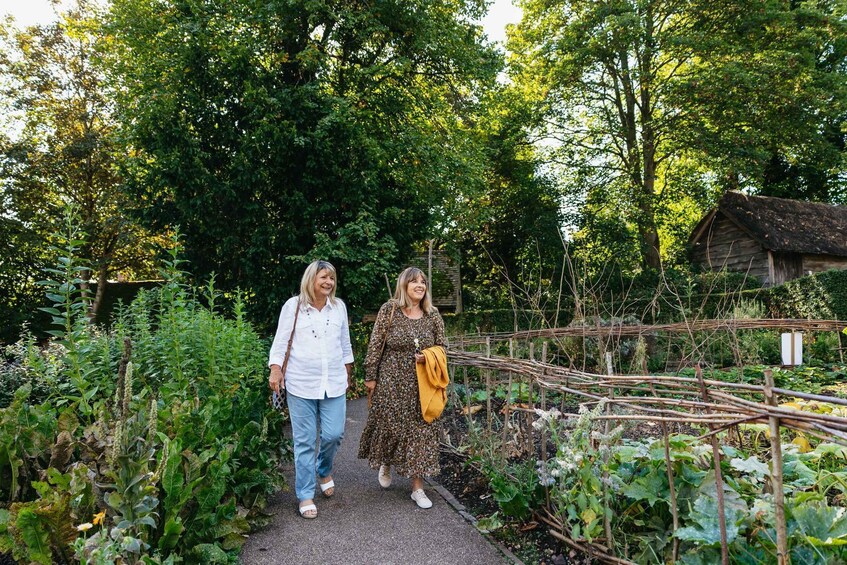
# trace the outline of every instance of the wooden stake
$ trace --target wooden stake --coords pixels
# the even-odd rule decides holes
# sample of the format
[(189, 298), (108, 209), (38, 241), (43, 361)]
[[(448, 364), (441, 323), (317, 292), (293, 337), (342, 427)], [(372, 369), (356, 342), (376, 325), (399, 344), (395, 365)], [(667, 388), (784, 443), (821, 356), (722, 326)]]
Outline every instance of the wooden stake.
[[(491, 370), (485, 370), (486, 396), (487, 422), (488, 433), (490, 437), (492, 430), (492, 422), (491, 399)], [(490, 336), (486, 336), (485, 341), (485, 354), (487, 358), (491, 358), (491, 345)]]
[[(783, 475), (783, 463), (780, 430), (780, 421), (778, 417), (770, 416), (769, 423), (771, 442), (771, 477), (775, 508), (775, 525), (777, 537), (777, 565), (784, 565), (790, 562), (790, 556), (788, 552), (787, 531), (784, 504)], [(765, 383), (764, 390), (766, 402), (772, 406), (777, 406), (777, 398), (773, 391), (774, 385), (772, 370), (764, 370)]]
[[(603, 475), (603, 489), (604, 511), (603, 519), (607, 545), (610, 549), (614, 548), (615, 544), (611, 528), (610, 511), (608, 500), (608, 483), (609, 475), (608, 470), (604, 470)], [(605, 357), (606, 367), (608, 376), (613, 376), (612, 355), (611, 351), (605, 351)], [(612, 419), (607, 419), (604, 424), (604, 435), (608, 436), (611, 430), (612, 423)], [(612, 403), (606, 403), (605, 410), (607, 416), (611, 416)], [(608, 390), (609, 399), (614, 399), (614, 389), (611, 385)], [(608, 465), (608, 454), (604, 458), (604, 467)]]
[[(668, 423), (662, 420), (661, 424), (664, 443), (664, 454), (670, 493), (670, 508), (672, 513), (673, 529), (674, 534), (679, 528), (679, 520), (672, 461), (670, 455)], [(674, 536), (672, 551), (672, 562), (677, 562), (679, 554), (679, 539)], [(655, 386), (650, 382), (650, 388), (654, 395), (656, 395)], [(645, 358), (643, 369), (645, 375), (647, 373), (646, 362)]]
[[(546, 427), (542, 429), (541, 436), (541, 458), (543, 462), (544, 468), (546, 471), (547, 455), (547, 432)], [(540, 385), (541, 403), (541, 411), (547, 411), (546, 394), (546, 387)], [(547, 341), (544, 341), (542, 345), (542, 363), (547, 363), (548, 347)], [(547, 507), (550, 508), (550, 501), (549, 488), (545, 481), (544, 487), (546, 503)], [(544, 374), (542, 371), (542, 378)]]
[[(531, 409), (525, 412), (526, 438), (526, 453), (531, 455), (535, 453), (533, 428), (532, 424), (534, 415)], [(533, 383), (534, 381), (532, 377), (527, 377), (527, 406), (534, 407), (533, 396)], [(535, 361), (535, 351), (534, 342), (530, 341), (529, 350), (530, 361)]]
[[(727, 534), (726, 527), (725, 505), (723, 487), (722, 473), (720, 464), (721, 456), (716, 434), (712, 434), (711, 439), (713, 454), (713, 460), (715, 472), (719, 524), (721, 540), (721, 549), (722, 565), (729, 565)], [(699, 362), (695, 367), (695, 374), (700, 386), (702, 398), (705, 402), (709, 402), (709, 396), (705, 386), (701, 368)], [(706, 409), (707, 413), (711, 413), (711, 409)], [(713, 427), (709, 424), (710, 429)]]
[[(507, 451), (506, 447), (508, 442), (508, 433), (510, 421), (510, 409), (512, 385), (512, 381), (513, 375), (512, 371), (508, 371), (508, 385), (506, 395), (506, 400), (504, 410), (504, 417), (502, 433), (501, 459), (504, 465), (507, 459)], [(514, 352), (514, 343), (512, 339), (509, 339), (509, 359), (513, 358)]]

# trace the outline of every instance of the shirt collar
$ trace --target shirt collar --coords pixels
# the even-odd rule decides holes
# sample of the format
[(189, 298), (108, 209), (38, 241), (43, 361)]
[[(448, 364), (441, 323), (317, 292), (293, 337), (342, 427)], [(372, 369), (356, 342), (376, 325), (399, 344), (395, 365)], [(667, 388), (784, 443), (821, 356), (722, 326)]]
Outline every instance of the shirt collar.
[[(323, 309), (326, 309), (333, 310), (334, 308), (332, 300), (328, 299), (327, 298), (327, 302)], [(317, 309), (310, 303), (306, 303), (302, 306), (304, 311), (310, 309), (317, 311)]]

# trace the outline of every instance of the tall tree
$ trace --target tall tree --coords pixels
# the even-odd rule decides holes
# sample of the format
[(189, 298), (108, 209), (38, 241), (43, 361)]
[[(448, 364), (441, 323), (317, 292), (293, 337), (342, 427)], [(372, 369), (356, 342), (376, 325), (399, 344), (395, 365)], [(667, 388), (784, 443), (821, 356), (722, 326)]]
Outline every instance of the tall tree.
[(537, 150), (530, 139), (530, 129), (537, 120), (532, 103), (512, 86), (502, 85), (483, 96), (481, 102), (484, 112), (476, 127), (487, 165), (483, 178), (485, 182), (476, 187), (469, 187), (450, 209), (455, 237), (449, 238), (462, 258), (462, 279), (468, 308), (549, 309), (557, 300), (564, 252), (561, 230), (563, 222), (560, 198), (556, 185), (542, 169)]
[(96, 314), (104, 296), (109, 276), (117, 272), (148, 272), (151, 252), (145, 240), (147, 234), (123, 213), (126, 200), (121, 190), (122, 182), (117, 170), (116, 124), (112, 118), (112, 106), (98, 61), (99, 39), (97, 34), (96, 5), (85, 0), (79, 0), (54, 24), (18, 30), (8, 21), (1, 28), (0, 73), (4, 100), (14, 112), (11, 135), (0, 145), (5, 211), (15, 232), (39, 240), (38, 246), (45, 247), (62, 208), (69, 203), (76, 206), (88, 242), (80, 253), (94, 271), (83, 279), (96, 278), (98, 285), (90, 310), (91, 317)]
[[(329, 251), (339, 263), (341, 290), (356, 306), (367, 305), (382, 296), (382, 273), (409, 254), (413, 242), (427, 238), (448, 191), (472, 179), (476, 161), (460, 119), (473, 85), (492, 81), (499, 66), (495, 53), (481, 45), (481, 30), (470, 22), (485, 9), (479, 0), (348, 1), (172, 0), (115, 0), (111, 17), (113, 71), (122, 93), (121, 110), (133, 159), (128, 169), (139, 212), (154, 229), (180, 223), (194, 271), (202, 276), (216, 270), (223, 288), (246, 287), (252, 290), (252, 307), (258, 318), (269, 321), (280, 303), (295, 290), (304, 257)], [(360, 246), (375, 240), (373, 258), (345, 252), (345, 245)], [(348, 280), (371, 281), (363, 287), (344, 287)]]
[(677, 91), (679, 104), (689, 109), (690, 118), (683, 129), (685, 145), (709, 159), (710, 166), (725, 188), (746, 188), (765, 195), (831, 202), (844, 202), (847, 195), (845, 144), (847, 137), (847, 9), (843, 2), (755, 1), (717, 0), (699, 5), (693, 12), (698, 22), (699, 41), (703, 48), (697, 62)]
[[(692, 189), (692, 174), (699, 173), (699, 183), (722, 189), (743, 187), (766, 190), (778, 168), (765, 165), (787, 159), (808, 164), (818, 155), (829, 155), (822, 168), (832, 179), (844, 174), (841, 141), (816, 143), (828, 134), (831, 140), (843, 113), (842, 92), (844, 87), (843, 28), (834, 3), (773, 0), (523, 0), (524, 18), (512, 35), (510, 45), (515, 54), (512, 63), (517, 81), (538, 96), (547, 122), (540, 135), (552, 138), (551, 163), (561, 168), (566, 183), (583, 193), (582, 228), (597, 232), (613, 228), (623, 240), (635, 235), (642, 268), (658, 268), (663, 247), (659, 233), (671, 233), (662, 223), (679, 211), (680, 201), (704, 206), (712, 192)], [(716, 175), (730, 182), (714, 183)]]
[(656, 217), (656, 181), (659, 170), (665, 163), (678, 115), (666, 101), (671, 85), (694, 54), (678, 39), (690, 32), (691, 21), (679, 13), (682, 2), (672, 0), (528, 1), (522, 3), (524, 15), (511, 44), (516, 53), (515, 60), (520, 74), (539, 76), (552, 120), (550, 133), (567, 146), (568, 157), (594, 169), (599, 183), (619, 186), (620, 203), (637, 228), (642, 265), (648, 269), (660, 266), (659, 238)]

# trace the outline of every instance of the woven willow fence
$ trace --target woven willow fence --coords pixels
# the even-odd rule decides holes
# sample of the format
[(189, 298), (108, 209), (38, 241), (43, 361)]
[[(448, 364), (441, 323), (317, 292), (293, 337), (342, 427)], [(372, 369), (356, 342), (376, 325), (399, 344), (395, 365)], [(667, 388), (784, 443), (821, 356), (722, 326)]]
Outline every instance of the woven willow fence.
[[(611, 375), (611, 351), (604, 352), (609, 375), (597, 374), (573, 369), (548, 362), (548, 341), (564, 337), (640, 336), (659, 333), (678, 333), (746, 329), (785, 329), (795, 331), (842, 331), (847, 322), (828, 320), (706, 320), (694, 323), (653, 326), (609, 326), (560, 328), (526, 332), (454, 337), (450, 339), (449, 360), (453, 382), (464, 387), (466, 404), (460, 412), (472, 418), (471, 392), (475, 386), (486, 391), (486, 429), (489, 434), (502, 433), (502, 457), (507, 458), (505, 444), (518, 438), (525, 443), (518, 452), (547, 459), (547, 437), (533, 429), (534, 409), (549, 410), (551, 396), (558, 398), (564, 412), (565, 403), (593, 404), (604, 401), (607, 411), (597, 419), (605, 420), (606, 434), (613, 422), (644, 421), (657, 423), (665, 442), (665, 453), (675, 531), (678, 527), (673, 471), (669, 453), (670, 427), (684, 423), (709, 429), (699, 439), (711, 441), (716, 483), (723, 563), (729, 563), (721, 466), (722, 456), (717, 436), (742, 424), (764, 424), (769, 427), (771, 480), (775, 504), (778, 563), (787, 563), (788, 553), (784, 501), (781, 429), (789, 429), (825, 440), (847, 445), (847, 418), (778, 406), (780, 396), (847, 406), (847, 400), (775, 387), (771, 371), (766, 370), (761, 385), (727, 382), (704, 378), (698, 364), (694, 377), (647, 375)], [(608, 547), (601, 543), (568, 538), (563, 525), (551, 510), (549, 503), (538, 515), (550, 528), (551, 535), (605, 563), (633, 563), (612, 555)], [(528, 386), (527, 402), (506, 402), (502, 409), (502, 423), (492, 409), (492, 397), (495, 390), (505, 384), (510, 392), (514, 382)], [(455, 405), (463, 404), (453, 388), (450, 396)], [(509, 355), (494, 355), (491, 351), (505, 349), (507, 343)], [(519, 349), (529, 357), (518, 359), (515, 353)], [(606, 518), (607, 538), (612, 538)]]

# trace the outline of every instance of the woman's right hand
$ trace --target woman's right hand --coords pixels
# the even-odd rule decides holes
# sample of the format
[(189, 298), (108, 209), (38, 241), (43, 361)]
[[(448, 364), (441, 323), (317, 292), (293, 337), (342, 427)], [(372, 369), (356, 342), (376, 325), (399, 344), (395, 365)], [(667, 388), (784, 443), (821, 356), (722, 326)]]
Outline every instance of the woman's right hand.
[(366, 380), (364, 384), (367, 388), (369, 393), (372, 393), (374, 389), (376, 384), (376, 380)]
[(269, 384), (270, 389), (275, 392), (279, 394), (281, 390), (284, 390), (284, 376), (282, 372), (281, 367), (277, 365), (272, 365), (270, 369)]

